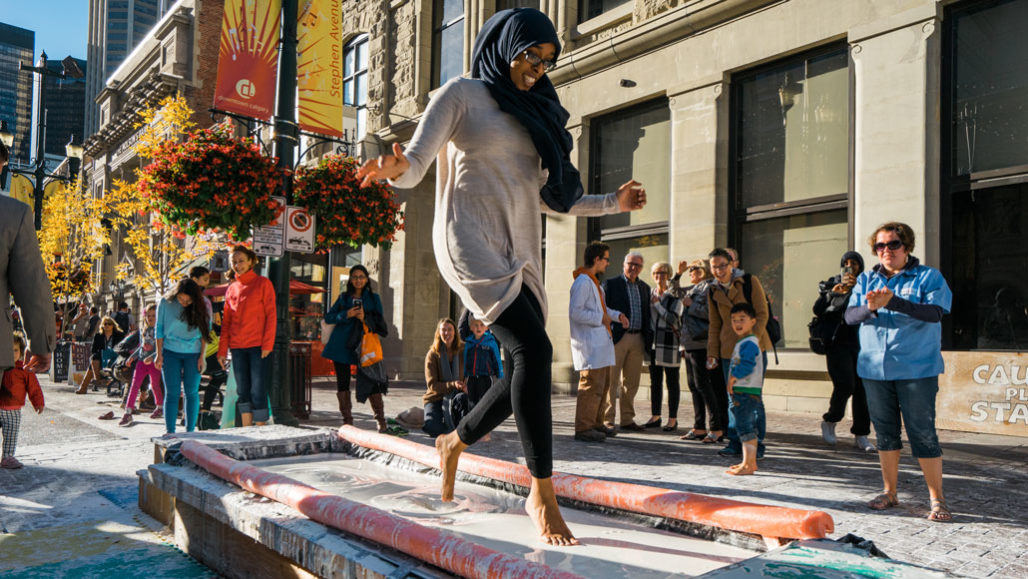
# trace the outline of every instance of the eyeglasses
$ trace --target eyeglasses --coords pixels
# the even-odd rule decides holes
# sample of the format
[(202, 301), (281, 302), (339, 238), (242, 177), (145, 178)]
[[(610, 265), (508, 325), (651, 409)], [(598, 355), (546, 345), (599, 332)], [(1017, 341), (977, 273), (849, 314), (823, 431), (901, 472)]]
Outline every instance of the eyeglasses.
[(369, 279), (365, 276), (351, 276), (349, 279), (352, 281), (357, 281), (365, 280)]
[(104, 323), (103, 326), (109, 326), (113, 327), (114, 325), (113, 323), (107, 322), (108, 323)]
[(718, 271), (726, 269), (731, 267), (731, 263), (727, 263), (719, 265), (712, 264), (711, 267), (712, 270), (716, 270)]
[(626, 263), (626, 266), (633, 269), (640, 269), (644, 266), (643, 265), (642, 263), (641, 263), (630, 262)]
[(519, 56), (523, 56), (526, 62), (531, 66), (535, 67), (541, 64), (543, 67), (544, 72), (550, 72), (557, 64), (551, 60), (544, 60), (538, 55), (525, 49)]
[(882, 253), (886, 248), (892, 251), (896, 251), (900, 249), (905, 246), (901, 240), (892, 240), (888, 242), (881, 242), (877, 243), (873, 246), (876, 253)]

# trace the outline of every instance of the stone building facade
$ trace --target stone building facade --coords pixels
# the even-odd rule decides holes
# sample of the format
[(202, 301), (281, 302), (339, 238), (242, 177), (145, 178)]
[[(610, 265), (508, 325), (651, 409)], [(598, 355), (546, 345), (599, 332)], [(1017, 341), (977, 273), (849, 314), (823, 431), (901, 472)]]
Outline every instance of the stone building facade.
[[(648, 209), (630, 216), (589, 219), (545, 217), (545, 279), (550, 305), (549, 332), (555, 346), (554, 379), (559, 389), (573, 389), (567, 310), (571, 273), (587, 241), (601, 238), (613, 246), (612, 270), (628, 250), (640, 250), (650, 263), (703, 257), (715, 245), (740, 248), (743, 269), (759, 275), (769, 289), (786, 334), (767, 376), (767, 405), (775, 410), (824, 411), (831, 390), (823, 359), (806, 350), (807, 327), (818, 281), (838, 273), (841, 253), (855, 247), (871, 266), (877, 262), (865, 239), (879, 223), (897, 219), (909, 223), (919, 236), (914, 255), (946, 274), (955, 293), (954, 312), (944, 324), (944, 347), (954, 389), (972, 383), (968, 363), (1010, 364), (1028, 344), (1027, 285), (1015, 272), (1028, 262), (1028, 253), (1015, 242), (1028, 214), (1021, 205), (1028, 179), (1028, 114), (1015, 104), (1028, 96), (1028, 68), (1014, 56), (1028, 49), (1015, 31), (1028, 23), (1028, 2), (1021, 0), (577, 0), (364, 0), (343, 6), (353, 34), (369, 34), (368, 129), (385, 142), (409, 140), (418, 116), (449, 71), (467, 72), (474, 35), (496, 10), (516, 5), (540, 7), (555, 23), (564, 47), (552, 78), (571, 117), (569, 128), (577, 141), (574, 156), (589, 194), (608, 192), (632, 175), (648, 186)], [(386, 308), (399, 332), (391, 353), (398, 376), (416, 380), (437, 318), (455, 313), (455, 303), (436, 272), (430, 239), (434, 181), (430, 174), (416, 190), (402, 192), (408, 227), (389, 254), (364, 255), (381, 264), (381, 282), (390, 300)], [(1002, 331), (987, 321), (998, 314), (1005, 320)]]
[[(136, 126), (142, 110), (177, 92), (183, 95), (195, 114), (192, 120), (199, 126), (209, 126), (212, 122), (209, 113), (216, 81), (223, 3), (216, 0), (183, 0), (174, 4), (137, 44), (135, 48), (113, 75), (106, 79), (97, 97), (99, 130), (86, 140), (83, 174), (92, 192), (99, 196), (109, 189), (114, 178), (133, 182), (135, 169), (140, 168), (141, 160), (133, 149), (141, 131)], [(114, 232), (111, 251), (99, 271), (101, 292), (108, 302), (114, 299), (108, 290), (118, 264), (125, 256), (128, 247), (121, 243), (119, 232)]]

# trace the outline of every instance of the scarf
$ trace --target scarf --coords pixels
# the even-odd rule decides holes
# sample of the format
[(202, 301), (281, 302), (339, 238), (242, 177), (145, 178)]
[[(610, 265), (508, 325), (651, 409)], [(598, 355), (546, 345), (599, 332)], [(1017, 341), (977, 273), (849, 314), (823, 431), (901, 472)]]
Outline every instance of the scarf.
[(573, 272), (573, 279), (575, 279), (581, 275), (587, 275), (594, 284), (599, 294), (603, 318), (603, 324), (609, 335), (612, 335), (612, 330), (611, 326), (613, 321), (610, 317), (605, 304), (605, 296), (602, 287), (597, 278), (584, 267), (580, 267)]
[(460, 353), (451, 355), (448, 348), (444, 347), (440, 355), (439, 361), (440, 373), (440, 377), (442, 381), (447, 383), (460, 380), (458, 363), (459, 364)]
[(510, 78), (511, 63), (528, 48), (544, 43), (552, 43), (556, 48), (554, 59), (559, 55), (561, 46), (553, 25), (546, 15), (536, 9), (516, 8), (498, 12), (486, 21), (476, 39), (472, 57), (471, 78), (483, 80), (500, 109), (518, 119), (528, 131), (542, 162), (542, 167), (548, 170), (547, 182), (540, 190), (541, 199), (553, 210), (566, 213), (584, 193), (579, 172), (571, 163), (570, 154), (573, 147), (573, 139), (565, 127), (570, 115), (561, 105), (555, 89), (547, 75), (542, 76), (529, 91), (519, 90)]

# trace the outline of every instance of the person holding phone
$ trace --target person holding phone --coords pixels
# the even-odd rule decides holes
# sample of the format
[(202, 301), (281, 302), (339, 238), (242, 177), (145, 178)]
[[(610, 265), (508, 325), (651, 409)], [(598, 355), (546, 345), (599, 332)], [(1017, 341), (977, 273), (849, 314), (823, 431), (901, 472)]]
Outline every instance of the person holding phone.
[(813, 312), (822, 322), (822, 338), (826, 347), (825, 355), (828, 372), (833, 384), (833, 389), (828, 410), (823, 416), (821, 427), (823, 440), (833, 446), (837, 443), (835, 429), (837, 424), (844, 417), (847, 403), (852, 396), (852, 426), (850, 431), (855, 437), (855, 445), (866, 452), (875, 452), (875, 446), (867, 439), (870, 432), (870, 419), (863, 384), (857, 373), (857, 362), (860, 346), (856, 327), (847, 325), (842, 318), (857, 278), (864, 270), (864, 263), (861, 254), (855, 251), (848, 251), (843, 254), (840, 264), (842, 268), (840, 274), (819, 283), (819, 295), (813, 306)]
[[(372, 291), (368, 271), (364, 266), (358, 264), (350, 269), (345, 291), (341, 293), (324, 317), (324, 321), (335, 326), (321, 355), (325, 358), (333, 361), (337, 384), (337, 398), (344, 425), (352, 425), (351, 366), (359, 362), (355, 350), (347, 345), (350, 336), (357, 326), (365, 323), (368, 314), (381, 316), (384, 310), (379, 296)], [(376, 419), (382, 427), (385, 423), (382, 393), (372, 393), (368, 400), (371, 405)]]

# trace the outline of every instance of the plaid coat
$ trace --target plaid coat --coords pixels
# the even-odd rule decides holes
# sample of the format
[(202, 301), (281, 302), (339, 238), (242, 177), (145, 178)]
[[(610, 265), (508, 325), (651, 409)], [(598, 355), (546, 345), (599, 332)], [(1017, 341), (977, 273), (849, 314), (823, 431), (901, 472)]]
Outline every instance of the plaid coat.
[(659, 366), (670, 367), (679, 367), (681, 360), (681, 355), (679, 349), (682, 315), (684, 308), (682, 301), (671, 291), (660, 294), (658, 288), (654, 287), (651, 295), (660, 299), (656, 302), (651, 302), (651, 316), (653, 331), (654, 363)]

